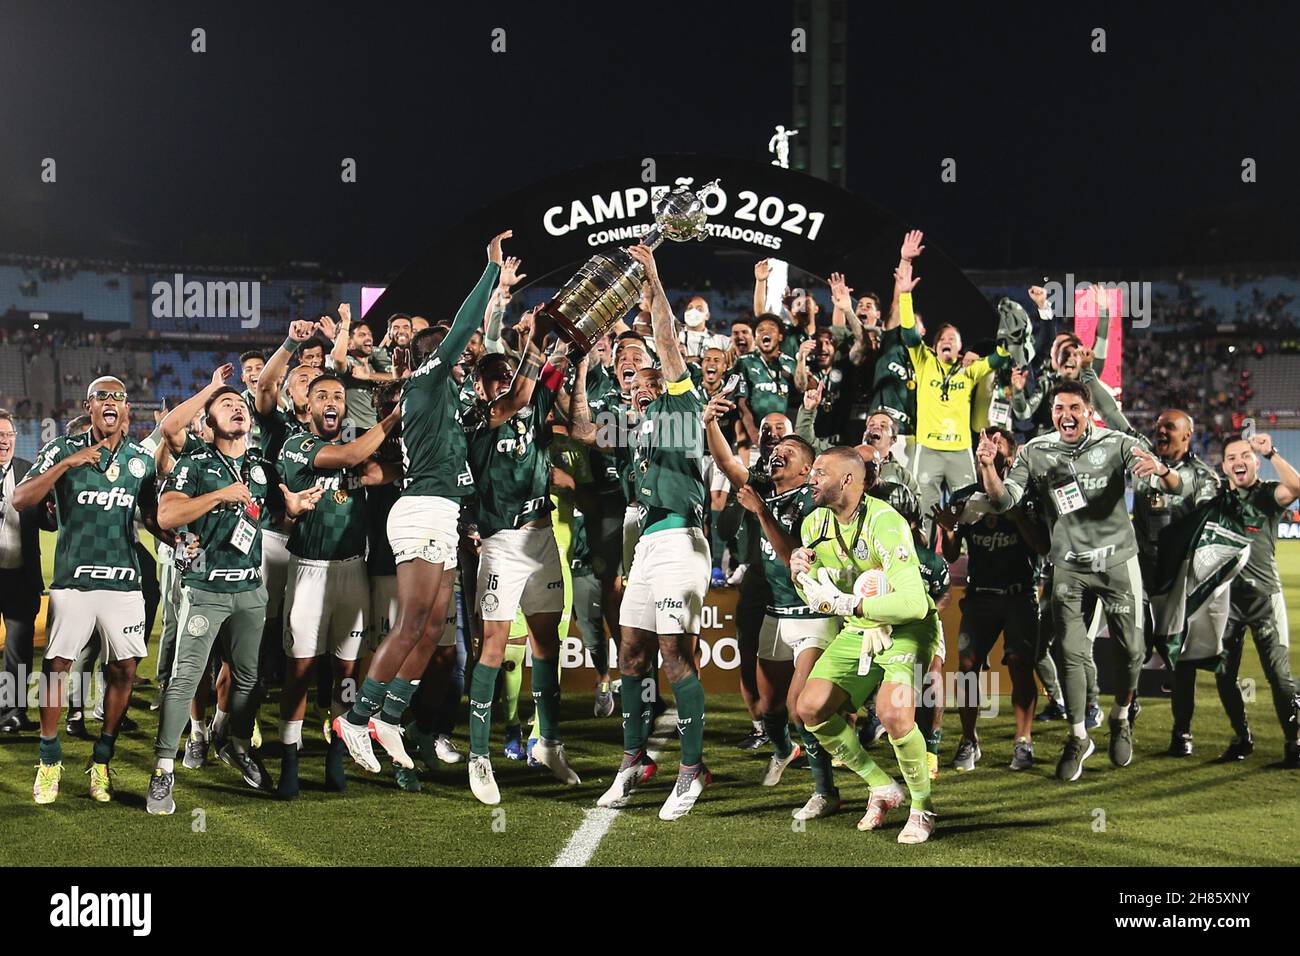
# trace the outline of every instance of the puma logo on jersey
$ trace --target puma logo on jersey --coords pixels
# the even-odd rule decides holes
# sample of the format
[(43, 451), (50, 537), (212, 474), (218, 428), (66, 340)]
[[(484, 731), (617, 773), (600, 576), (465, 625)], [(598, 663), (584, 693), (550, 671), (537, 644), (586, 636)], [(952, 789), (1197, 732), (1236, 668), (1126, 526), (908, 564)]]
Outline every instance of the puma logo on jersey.
[(135, 496), (120, 487), (114, 487), (108, 491), (96, 491), (84, 490), (78, 493), (76, 500), (78, 504), (98, 506), (107, 511), (119, 506), (133, 508), (135, 504)]
[(93, 580), (116, 580), (135, 581), (137, 576), (135, 569), (128, 567), (121, 567), (90, 565), (81, 565), (76, 568), (73, 575), (73, 579), (80, 578), (83, 574)]

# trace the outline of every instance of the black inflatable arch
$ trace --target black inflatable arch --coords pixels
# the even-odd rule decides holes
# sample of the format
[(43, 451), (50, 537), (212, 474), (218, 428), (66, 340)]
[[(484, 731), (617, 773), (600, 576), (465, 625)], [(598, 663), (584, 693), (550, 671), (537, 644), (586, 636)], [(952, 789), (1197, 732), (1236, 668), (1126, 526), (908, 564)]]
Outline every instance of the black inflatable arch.
[[(916, 267), (923, 280), (917, 291), (917, 308), (927, 316), (931, 329), (939, 321), (955, 321), (971, 342), (993, 336), (997, 315), (976, 287), (941, 250), (942, 224), (913, 224), (852, 193), (808, 175), (750, 161), (703, 154), (669, 154), (653, 158), (627, 158), (593, 164), (526, 186), (489, 204), (451, 229), (441, 230), (432, 245), (393, 282), (371, 309), (378, 318), (398, 311), (450, 318), (483, 266), (485, 241), (507, 227), (515, 232), (506, 250), (523, 258), (528, 285), (561, 286), (591, 253), (636, 242), (638, 234), (651, 224), (657, 194), (685, 180), (699, 186), (717, 178), (722, 192), (711, 204), (710, 235), (703, 243), (750, 253), (754, 261), (772, 255), (824, 278), (840, 270), (858, 292), (876, 289), (887, 299), (903, 233), (915, 225), (927, 228), (926, 250)], [(672, 288), (672, 242), (660, 251), (660, 266), (667, 285)]]

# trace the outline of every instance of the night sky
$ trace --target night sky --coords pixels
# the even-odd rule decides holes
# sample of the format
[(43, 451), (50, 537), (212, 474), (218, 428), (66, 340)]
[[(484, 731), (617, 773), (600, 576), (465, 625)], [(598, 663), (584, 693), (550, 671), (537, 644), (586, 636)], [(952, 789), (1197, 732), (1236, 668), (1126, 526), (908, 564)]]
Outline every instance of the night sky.
[[(790, 122), (792, 7), (785, 3), (595, 4), (525, 3), (393, 5), (305, 3), (6, 3), (0, 13), (0, 251), (228, 264), (312, 261), (356, 275), (390, 275), (411, 260), (427, 241), (494, 196), (585, 162), (662, 151), (699, 151), (762, 159), (773, 124)], [(1121, 5), (1054, 10), (1046, 5), (863, 4), (850, 3), (849, 187), (918, 225), (967, 268), (1145, 266), (1300, 259), (1297, 237), (1296, 15), (1283, 7), (1220, 8), (1179, 3), (1137, 13)], [(958, 183), (940, 183), (942, 158), (958, 159)], [(342, 158), (357, 158), (358, 183), (340, 183)], [(1258, 183), (1241, 183), (1242, 157), (1258, 160)], [(1091, 29), (1106, 28), (1108, 53), (1090, 53)], [(191, 28), (206, 28), (208, 53), (191, 53)], [(57, 184), (39, 181), (45, 156), (57, 160)], [(507, 30), (507, 53), (491, 53), (491, 30)]]

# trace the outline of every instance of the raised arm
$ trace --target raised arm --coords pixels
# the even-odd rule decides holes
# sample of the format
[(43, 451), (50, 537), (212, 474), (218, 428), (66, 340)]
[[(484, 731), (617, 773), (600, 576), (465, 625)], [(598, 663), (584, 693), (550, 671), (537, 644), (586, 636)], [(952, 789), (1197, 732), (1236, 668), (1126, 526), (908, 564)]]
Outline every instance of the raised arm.
[[(480, 278), (458, 310), (451, 326), (436, 353), (448, 367), (462, 354), (474, 332), (478, 330), (482, 323), (488, 301), (499, 276), (503, 261), (502, 242), (513, 235), (512, 230), (507, 230), (492, 238), (487, 249), (488, 262)], [(432, 359), (432, 355), (425, 360), (427, 365)]]
[(687, 373), (686, 362), (674, 330), (674, 320), (666, 293), (661, 282), (652, 250), (646, 246), (638, 244), (627, 249), (633, 258), (642, 265), (653, 296), (651, 315), (655, 347), (665, 379), (669, 382), (680, 381)]
[(733, 408), (734, 404), (723, 395), (717, 395), (706, 404), (702, 414), (702, 420), (705, 424), (709, 452), (716, 466), (720, 469), (733, 486), (738, 488), (748, 483), (748, 471), (731, 450), (718, 423), (718, 417)]
[(768, 259), (762, 259), (754, 267), (755, 280), (752, 307), (753, 316), (757, 317), (766, 313), (767, 284), (770, 271), (770, 263)]
[(556, 368), (548, 363), (543, 370), (542, 355), (537, 346), (533, 332), (533, 323), (537, 307), (524, 315), (516, 327), (520, 335), (524, 336), (524, 356), (509, 389), (488, 406), (488, 427), (497, 428), (531, 402), (539, 376), (544, 376), (552, 391), (557, 391), (563, 376)]
[(569, 402), (569, 434), (575, 441), (607, 451), (614, 446), (603, 428), (599, 428), (593, 423), (587, 399), (585, 383), (587, 369), (588, 357), (584, 355), (577, 367), (573, 392)]
[(353, 441), (342, 444), (323, 444), (316, 453), (314, 463), (315, 467), (320, 470), (351, 469), (363, 464), (377, 452), (385, 440), (400, 423), (400, 406)]
[(264, 416), (272, 414), (278, 406), (280, 383), (288, 369), (289, 361), (304, 342), (311, 338), (314, 332), (314, 324), (304, 320), (296, 320), (290, 323), (288, 334), (284, 342), (269, 358), (258, 380), (255, 402), (255, 412)]
[(1279, 484), (1275, 491), (1275, 500), (1280, 507), (1288, 507), (1300, 497), (1300, 473), (1276, 451), (1270, 435), (1266, 433), (1256, 433), (1250, 440), (1251, 449), (1272, 463), (1278, 476)]
[(334, 369), (340, 372), (348, 372), (348, 366), (347, 359), (350, 336), (351, 315), (349, 303), (340, 303), (339, 308), (340, 322), (334, 338), (334, 342), (330, 357)]
[(184, 448), (189, 427), (195, 416), (201, 412), (212, 395), (232, 378), (234, 369), (233, 364), (228, 363), (221, 366), (213, 372), (210, 383), (197, 393), (170, 410), (162, 420), (159, 426), (164, 442), (173, 454), (179, 455)]

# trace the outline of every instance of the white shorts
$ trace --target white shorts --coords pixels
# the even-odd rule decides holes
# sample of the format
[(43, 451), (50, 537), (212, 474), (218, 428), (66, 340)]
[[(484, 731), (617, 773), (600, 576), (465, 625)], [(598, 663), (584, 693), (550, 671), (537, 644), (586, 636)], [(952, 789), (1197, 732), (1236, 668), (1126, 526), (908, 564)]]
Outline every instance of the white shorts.
[(288, 549), (288, 535), (277, 531), (263, 529), (262, 540), (262, 579), (267, 589), (268, 601), (266, 614), (269, 620), (280, 615), (287, 584), (287, 573), (290, 555)]
[(633, 572), (626, 582), (620, 610), (620, 625), (637, 628), (661, 635), (700, 634), (702, 605), (709, 586), (711, 565), (709, 544), (702, 531), (691, 527), (658, 531), (640, 538), (636, 546)]
[[(370, 578), (370, 589), (369, 650), (373, 652), (393, 628), (399, 613), (399, 602), (397, 596), (397, 579), (395, 575), (384, 575)], [(457, 638), (457, 592), (453, 590), (452, 599), (449, 604), (444, 627), (437, 646), (441, 647), (454, 646)]]
[(729, 493), (731, 489), (731, 483), (711, 455), (705, 455), (702, 459), (702, 478), (705, 485), (709, 488), (710, 492), (718, 492)]
[(513, 621), (519, 609), (526, 615), (564, 612), (563, 573), (553, 528), (548, 525), (543, 527), (501, 530), (482, 541), (476, 584), (483, 621)]
[(108, 662), (145, 657), (147, 653), (145, 626), (145, 602), (141, 591), (80, 590), (62, 588), (49, 590), (49, 616), (53, 619), (47, 630), (46, 657), (74, 660), (90, 641), (96, 630), (106, 639), (106, 650), (101, 653)]
[(435, 496), (402, 495), (393, 506), (387, 519), (387, 534), (397, 564), (418, 558), (432, 564), (441, 564), (447, 571), (456, 568), (459, 539), (458, 528), (460, 505), (456, 500)]
[(765, 614), (761, 627), (758, 644), (757, 655), (760, 659), (772, 661), (795, 661), (803, 651), (814, 649), (822, 650), (834, 639), (840, 630), (838, 618), (818, 618)]
[(366, 634), (371, 600), (364, 558), (359, 557), (338, 561), (312, 560), (291, 556), (288, 571), (283, 632), (283, 648), (288, 657), (300, 659), (317, 657), (328, 652), (340, 660), (354, 661), (359, 657), (362, 641)]
[(628, 505), (625, 510), (623, 522), (623, 531), (622, 576), (625, 582), (629, 579), (634, 557), (641, 535), (641, 530), (639, 510), (635, 505)]

